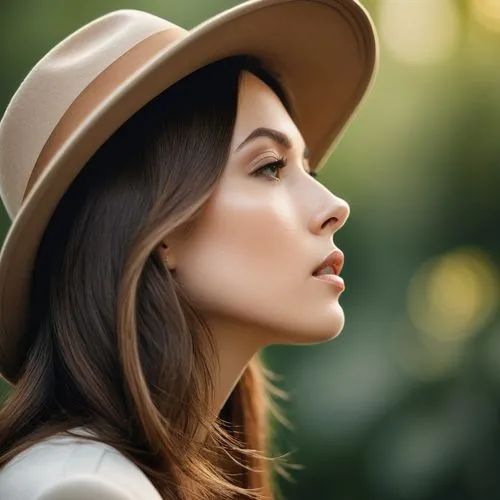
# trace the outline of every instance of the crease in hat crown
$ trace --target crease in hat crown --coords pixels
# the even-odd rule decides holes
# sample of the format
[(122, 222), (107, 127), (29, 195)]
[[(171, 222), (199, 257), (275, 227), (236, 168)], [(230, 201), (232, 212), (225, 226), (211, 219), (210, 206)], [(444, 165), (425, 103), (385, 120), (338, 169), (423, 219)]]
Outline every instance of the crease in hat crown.
[[(182, 28), (168, 21), (142, 11), (124, 9), (107, 14), (84, 26), (63, 40), (35, 65), (26, 77), (8, 105), (0, 124), (0, 176), (1, 195), (10, 218), (13, 219), (19, 211), (32, 170), (41, 152), (51, 133), (72, 103), (85, 88), (94, 81), (97, 76), (121, 56), (144, 40), (157, 33), (171, 28), (185, 32)], [(21, 147), (14, 137), (29, 137), (29, 143), (24, 143)], [(36, 109), (28, 108), (24, 103), (37, 101)], [(28, 98), (34, 94), (38, 94), (36, 100)]]

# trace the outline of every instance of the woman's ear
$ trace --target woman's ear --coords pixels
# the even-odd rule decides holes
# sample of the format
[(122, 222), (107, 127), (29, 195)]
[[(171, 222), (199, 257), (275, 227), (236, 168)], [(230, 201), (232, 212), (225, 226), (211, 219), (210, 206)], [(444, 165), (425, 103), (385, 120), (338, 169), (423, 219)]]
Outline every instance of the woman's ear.
[(161, 259), (164, 264), (170, 271), (174, 271), (176, 266), (176, 260), (174, 254), (172, 250), (164, 240), (160, 245), (158, 251)]

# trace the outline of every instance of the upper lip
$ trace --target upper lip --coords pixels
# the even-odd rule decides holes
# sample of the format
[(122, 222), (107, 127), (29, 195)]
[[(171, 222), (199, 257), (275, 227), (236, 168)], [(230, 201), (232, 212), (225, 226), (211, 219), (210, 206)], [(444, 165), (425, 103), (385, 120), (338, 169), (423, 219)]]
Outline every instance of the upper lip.
[(315, 269), (313, 272), (313, 275), (317, 275), (321, 270), (327, 267), (331, 267), (335, 275), (339, 275), (342, 269), (344, 262), (344, 256), (342, 252), (338, 249), (334, 249)]

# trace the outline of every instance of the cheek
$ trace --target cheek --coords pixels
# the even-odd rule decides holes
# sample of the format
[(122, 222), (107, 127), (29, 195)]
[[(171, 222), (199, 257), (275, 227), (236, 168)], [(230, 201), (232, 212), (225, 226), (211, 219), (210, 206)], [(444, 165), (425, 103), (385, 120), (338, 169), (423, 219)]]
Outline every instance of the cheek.
[(197, 306), (203, 309), (224, 311), (229, 314), (250, 313), (257, 310), (264, 314), (264, 309), (272, 308), (292, 284), (296, 290), (304, 276), (305, 252), (298, 247), (300, 240), (300, 222), (294, 214), (291, 205), (283, 199), (266, 191), (266, 199), (247, 193), (233, 190), (232, 194), (220, 194), (212, 199), (202, 216), (197, 221), (186, 242), (178, 268), (178, 277)]
[(182, 244), (182, 251), (177, 268), (177, 276), (196, 308), (208, 318), (221, 318), (234, 322), (241, 322), (255, 329), (267, 330), (270, 342), (309, 342), (329, 339), (339, 332), (343, 324), (343, 313), (336, 296), (329, 286), (312, 279), (311, 272), (318, 254), (318, 243), (307, 230), (307, 226), (293, 202), (293, 197), (284, 192), (270, 194), (266, 189), (265, 196), (234, 190), (229, 194), (221, 195), (213, 198), (190, 232), (189, 236)]

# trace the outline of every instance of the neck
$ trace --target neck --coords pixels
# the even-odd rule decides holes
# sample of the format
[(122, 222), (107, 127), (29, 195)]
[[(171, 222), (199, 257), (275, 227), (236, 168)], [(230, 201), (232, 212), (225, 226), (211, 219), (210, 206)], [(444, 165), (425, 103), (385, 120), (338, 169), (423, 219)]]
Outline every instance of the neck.
[(218, 415), (241, 377), (248, 364), (252, 359), (264, 345), (257, 334), (246, 331), (245, 327), (223, 324), (218, 324), (210, 327), (214, 336), (217, 354), (219, 363), (214, 378), (214, 384), (215, 392), (212, 407), (212, 414)]
[(214, 337), (215, 346), (218, 362), (214, 375), (214, 392), (209, 413), (211, 419), (216, 419), (240, 379), (248, 364), (261, 348), (265, 346), (265, 342), (260, 339), (263, 337), (257, 334), (248, 327), (241, 325), (230, 324), (226, 321), (212, 319), (207, 323)]

